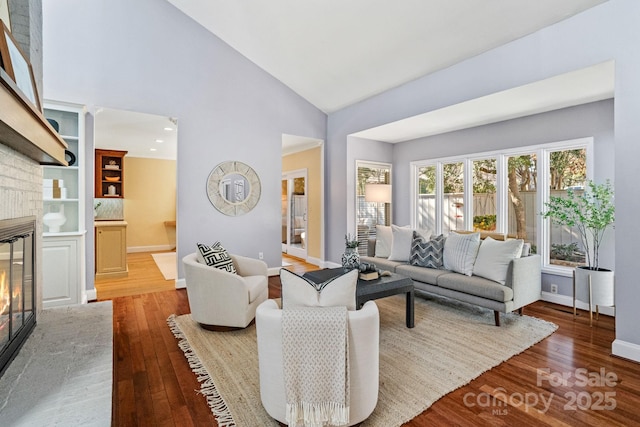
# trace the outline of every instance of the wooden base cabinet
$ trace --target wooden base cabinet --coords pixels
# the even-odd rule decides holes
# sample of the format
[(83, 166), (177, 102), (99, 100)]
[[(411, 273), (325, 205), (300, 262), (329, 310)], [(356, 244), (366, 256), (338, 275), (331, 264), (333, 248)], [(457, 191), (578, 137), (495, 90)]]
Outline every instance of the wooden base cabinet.
[(115, 278), (128, 276), (128, 269), (126, 257), (126, 229), (127, 225), (126, 221), (97, 221), (95, 225), (96, 234), (95, 238), (96, 244), (96, 279), (105, 278)]

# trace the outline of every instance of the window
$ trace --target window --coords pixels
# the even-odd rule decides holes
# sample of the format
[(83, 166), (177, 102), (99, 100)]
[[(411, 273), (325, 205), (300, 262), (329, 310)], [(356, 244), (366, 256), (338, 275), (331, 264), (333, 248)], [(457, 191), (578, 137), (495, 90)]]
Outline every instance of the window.
[(508, 190), (507, 213), (507, 235), (522, 239), (526, 242), (531, 243), (535, 253), (535, 247), (537, 240), (537, 216), (540, 210), (537, 205), (537, 153), (526, 153), (507, 157), (507, 186)]
[(391, 164), (357, 161), (356, 164), (356, 233), (359, 243), (359, 254), (366, 255), (368, 238), (376, 235), (376, 224), (386, 225), (390, 225), (391, 207), (391, 201), (390, 197), (385, 197), (383, 201), (374, 202), (366, 200), (366, 189), (368, 184), (390, 184), (391, 168)]
[[(568, 189), (572, 189), (579, 195), (584, 189), (587, 174), (586, 159), (586, 150), (582, 149), (554, 151), (549, 151), (549, 195), (559, 197), (566, 197)], [(549, 232), (549, 263), (553, 265), (568, 266), (574, 267), (585, 263), (585, 253), (577, 230), (566, 226), (550, 225)]]
[(436, 166), (426, 166), (418, 168), (418, 184), (417, 207), (418, 214), (417, 229), (425, 229), (436, 230)]
[(456, 230), (495, 231), (530, 243), (532, 252), (542, 254), (545, 271), (568, 275), (569, 268), (584, 263), (584, 251), (575, 230), (553, 225), (541, 218), (540, 213), (550, 195), (563, 195), (570, 188), (577, 192), (582, 190), (589, 175), (593, 138), (583, 138), (577, 140), (567, 141), (503, 151), (499, 153), (476, 153), (468, 156), (416, 162), (412, 163), (415, 187), (415, 195), (412, 222), (417, 228), (427, 228), (446, 234)]
[(472, 161), (473, 169), (473, 179), (472, 183), (473, 187), (473, 231), (496, 231), (497, 209), (496, 199), (497, 177), (497, 162), (495, 158), (476, 160)]
[(447, 163), (443, 164), (443, 168), (442, 181), (444, 197), (443, 210), (443, 224), (442, 231), (447, 234), (452, 231), (457, 230), (465, 230), (464, 201), (464, 162), (455, 162), (453, 163)]

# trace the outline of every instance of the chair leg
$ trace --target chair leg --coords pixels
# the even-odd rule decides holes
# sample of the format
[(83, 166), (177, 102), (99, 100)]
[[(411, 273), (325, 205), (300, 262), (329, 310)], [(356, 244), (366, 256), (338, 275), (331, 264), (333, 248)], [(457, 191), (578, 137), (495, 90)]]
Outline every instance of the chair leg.
[(500, 312), (496, 310), (494, 310), (494, 313), (495, 325), (499, 327), (500, 325)]

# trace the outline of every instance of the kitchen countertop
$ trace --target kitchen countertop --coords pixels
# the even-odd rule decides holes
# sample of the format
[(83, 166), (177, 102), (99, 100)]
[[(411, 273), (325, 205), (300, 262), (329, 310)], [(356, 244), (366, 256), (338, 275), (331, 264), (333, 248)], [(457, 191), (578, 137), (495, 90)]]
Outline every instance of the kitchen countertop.
[(97, 220), (99, 221), (94, 221), (94, 226), (97, 227), (122, 226), (127, 226), (128, 224), (126, 221), (122, 220)]

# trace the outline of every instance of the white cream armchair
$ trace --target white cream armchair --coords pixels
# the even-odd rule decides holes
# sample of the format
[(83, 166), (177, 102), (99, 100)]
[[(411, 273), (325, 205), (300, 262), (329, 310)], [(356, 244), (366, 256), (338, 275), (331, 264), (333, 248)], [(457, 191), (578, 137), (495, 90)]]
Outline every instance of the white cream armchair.
[[(359, 423), (368, 418), (375, 408), (378, 400), (379, 374), (379, 314), (377, 306), (374, 301), (367, 301), (359, 311), (348, 311), (349, 358), (350, 382), (350, 409), (349, 426)], [(281, 423), (286, 424), (285, 416), (286, 404), (282, 350), (282, 312), (276, 300), (270, 299), (260, 305), (256, 311), (256, 321), (261, 401), (268, 414)]]
[(257, 306), (268, 298), (268, 282), (267, 265), (263, 261), (236, 255), (230, 255), (238, 274), (233, 274), (199, 262), (197, 253), (192, 253), (183, 258), (186, 285), (192, 319), (204, 327), (211, 326), (223, 326), (244, 328), (254, 319)]

